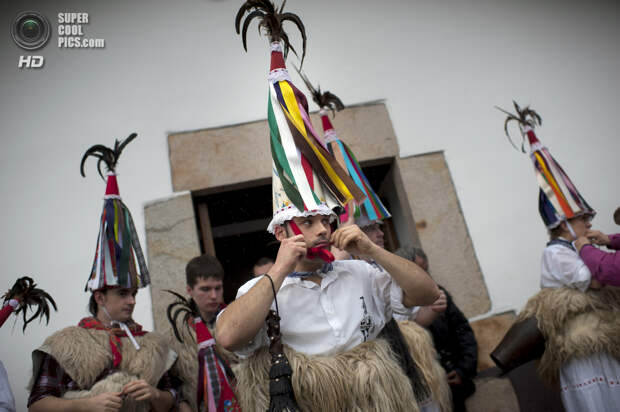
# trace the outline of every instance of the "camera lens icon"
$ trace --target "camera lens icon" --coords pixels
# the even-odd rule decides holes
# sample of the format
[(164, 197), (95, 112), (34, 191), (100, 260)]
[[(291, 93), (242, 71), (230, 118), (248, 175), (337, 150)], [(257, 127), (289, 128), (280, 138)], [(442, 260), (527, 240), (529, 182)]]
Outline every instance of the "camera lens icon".
[(45, 16), (37, 12), (28, 11), (20, 13), (15, 19), (12, 26), (11, 32), (14, 40), (18, 46), (26, 50), (35, 50), (44, 46), (50, 38), (51, 32), (51, 27), (49, 22)]

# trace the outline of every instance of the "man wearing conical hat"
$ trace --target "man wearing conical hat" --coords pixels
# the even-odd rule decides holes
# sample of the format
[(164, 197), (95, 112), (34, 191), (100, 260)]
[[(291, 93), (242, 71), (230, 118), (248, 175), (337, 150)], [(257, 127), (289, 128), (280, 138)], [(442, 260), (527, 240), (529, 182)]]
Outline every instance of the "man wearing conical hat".
[(33, 352), (33, 376), (28, 406), (30, 411), (56, 411), (77, 410), (100, 411), (168, 411), (177, 402), (178, 385), (167, 372), (176, 359), (176, 353), (169, 349), (165, 337), (144, 331), (132, 318), (137, 290), (149, 284), (150, 280), (131, 215), (120, 198), (115, 171), (116, 163), (125, 145), (135, 138), (135, 134), (122, 142), (116, 141), (114, 150), (98, 144), (87, 151), (82, 160), (82, 175), (85, 160), (90, 156), (96, 157), (108, 167), (107, 185), (94, 262), (86, 287), (91, 293), (89, 308), (92, 316), (83, 318), (77, 326), (68, 327), (48, 337), (42, 345)]
[(617, 410), (620, 403), (620, 387), (617, 383), (620, 375), (620, 348), (617, 339), (620, 334), (620, 324), (617, 320), (620, 309), (620, 288), (603, 284), (593, 276), (590, 270), (580, 256), (575, 245), (579, 238), (588, 236), (595, 211), (590, 207), (566, 173), (535, 134), (534, 128), (542, 123), (540, 116), (528, 107), (522, 108), (515, 102), (516, 114), (509, 113), (505, 125), (506, 135), (509, 122), (517, 122), (525, 143), (527, 139), (539, 189), (538, 204), (540, 214), (551, 238), (543, 252), (541, 268), (541, 291), (530, 299), (517, 319), (516, 328), (533, 317), (546, 342), (539, 366), (539, 371), (543, 379), (560, 390), (565, 411), (604, 411)]
[[(406, 310), (414, 306), (433, 303), (439, 293), (433, 281), (416, 265), (390, 253), (376, 245), (355, 225), (333, 230), (332, 223), (337, 217), (334, 210), (340, 210), (355, 198), (361, 202), (364, 196), (318, 137), (309, 120), (306, 97), (292, 84), (284, 62), (283, 52), (291, 47), (281, 27), (283, 21), (293, 21), (306, 35), (298, 16), (277, 9), (270, 1), (248, 1), (242, 7), (236, 21), (239, 29), (244, 12), (249, 12), (248, 18), (262, 16), (261, 26), (266, 28), (271, 38), (271, 68), (269, 77), (268, 121), (270, 130), (273, 165), (273, 199), (274, 215), (267, 229), (281, 242), (275, 263), (265, 275), (250, 280), (239, 289), (236, 299), (219, 315), (216, 326), (216, 339), (220, 345), (245, 357), (246, 361), (236, 369), (238, 395), (242, 410), (264, 410), (270, 404), (270, 410), (369, 410), (372, 406), (386, 410), (419, 410), (407, 378), (397, 365), (387, 343), (376, 339), (396, 307)], [(356, 255), (372, 257), (389, 271), (389, 275), (362, 261), (335, 261), (330, 251), (331, 245)], [(272, 367), (267, 375), (264, 362), (270, 358)], [(388, 384), (378, 384), (375, 373), (379, 374)], [(244, 43), (249, 19), (243, 26)], [(355, 367), (356, 360), (365, 359)]]
[[(384, 219), (390, 218), (390, 214), (371, 185), (364, 173), (354, 153), (345, 142), (340, 139), (329, 117), (329, 111), (336, 112), (344, 109), (344, 105), (338, 97), (329, 91), (321, 91), (320, 87), (315, 88), (302, 71), (298, 70), (312, 96), (313, 100), (318, 106), (326, 144), (330, 152), (338, 161), (366, 197), (364, 202), (351, 204), (339, 218), (345, 226), (354, 223), (361, 229), (372, 242), (381, 248), (385, 248), (383, 232), (381, 228)], [(392, 319), (388, 321), (381, 332), (381, 336), (390, 342), (393, 351), (401, 361), (400, 365), (409, 378), (417, 398), (421, 411), (428, 412), (439, 410), (441, 403), (448, 407), (449, 399), (437, 399), (446, 391), (443, 371), (433, 378), (443, 384), (444, 388), (429, 387), (430, 393), (421, 393), (416, 389), (422, 384), (428, 387), (427, 377), (433, 374), (433, 369), (423, 370), (423, 366), (428, 368), (428, 364), (434, 364), (436, 370), (442, 371), (437, 361), (438, 356), (433, 348), (432, 340), (419, 339), (414, 345), (408, 344), (401, 330), (406, 329), (409, 335), (414, 334), (425, 336), (427, 332), (412, 322), (398, 324), (397, 321), (415, 320), (419, 325), (428, 326), (437, 316), (431, 306), (408, 308), (402, 315), (394, 311)], [(379, 263), (367, 257), (360, 257), (375, 267), (380, 273), (387, 272)], [(440, 290), (440, 296), (432, 307), (442, 306), (444, 311), (446, 298), (444, 292)], [(423, 266), (413, 259), (409, 259), (427, 272), (428, 267)], [(420, 359), (421, 354), (433, 355), (426, 359)], [(350, 259), (351, 255), (342, 258)], [(421, 348), (425, 343), (427, 348)]]

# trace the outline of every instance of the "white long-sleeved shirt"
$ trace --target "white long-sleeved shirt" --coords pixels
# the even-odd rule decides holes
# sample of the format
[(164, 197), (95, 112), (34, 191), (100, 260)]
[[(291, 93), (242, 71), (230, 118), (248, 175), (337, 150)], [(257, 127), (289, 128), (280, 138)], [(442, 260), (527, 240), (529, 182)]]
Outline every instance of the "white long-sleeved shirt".
[[(280, 327), (283, 343), (300, 352), (308, 354), (334, 354), (350, 349), (365, 341), (374, 339), (390, 319), (394, 310), (404, 314), (411, 310), (402, 305), (403, 291), (387, 273), (363, 261), (346, 260), (333, 262), (333, 269), (325, 273), (317, 272), (322, 278), (321, 285), (299, 278), (287, 277), (277, 294), (277, 298), (281, 320)], [(268, 345), (265, 324), (248, 346), (237, 352), (241, 356), (248, 356), (260, 347)], [(261, 278), (254, 278), (240, 287), (237, 294), (237, 299), (252, 288)], [(270, 307), (275, 311), (275, 303)]]
[(560, 244), (553, 244), (546, 247), (543, 253), (541, 268), (541, 288), (557, 288), (567, 286), (583, 291), (587, 290), (591, 281), (591, 274), (588, 268), (575, 250)]

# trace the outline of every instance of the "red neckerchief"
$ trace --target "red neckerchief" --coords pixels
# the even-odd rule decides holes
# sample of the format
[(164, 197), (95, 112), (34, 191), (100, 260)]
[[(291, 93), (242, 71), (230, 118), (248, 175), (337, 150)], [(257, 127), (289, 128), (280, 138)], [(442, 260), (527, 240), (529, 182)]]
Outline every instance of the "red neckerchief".
[[(119, 327), (107, 327), (97, 319), (93, 317), (85, 317), (78, 324), (79, 327), (86, 329), (104, 330), (108, 332), (110, 336), (110, 345), (113, 356), (113, 367), (115, 368), (119, 366), (122, 360), (121, 349), (122, 348), (121, 337), (127, 337), (127, 334)], [(142, 326), (130, 320), (127, 325), (134, 336), (141, 336), (146, 334), (147, 332), (142, 330)]]
[(189, 321), (196, 333), (196, 337), (198, 348), (198, 360), (199, 364), (198, 377), (197, 404), (204, 403), (205, 411), (210, 412), (241, 412), (240, 407), (218, 357), (215, 352), (215, 341), (206, 324), (198, 317)]
[[(307, 248), (306, 257), (309, 259), (313, 259), (318, 258), (328, 263), (332, 263), (335, 259), (334, 255), (327, 249), (318, 247), (313, 247), (311, 248)], [(292, 230), (295, 235), (300, 235), (303, 233), (292, 219), (289, 223)]]

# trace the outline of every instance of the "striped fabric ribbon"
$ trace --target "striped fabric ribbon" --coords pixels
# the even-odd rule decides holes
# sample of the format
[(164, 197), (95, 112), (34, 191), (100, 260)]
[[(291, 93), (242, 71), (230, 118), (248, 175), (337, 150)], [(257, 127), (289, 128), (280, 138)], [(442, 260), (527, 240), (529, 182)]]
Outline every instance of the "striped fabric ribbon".
[(540, 188), (539, 201), (539, 207), (542, 218), (549, 229), (555, 227), (563, 220), (570, 219), (581, 214), (589, 214), (594, 215), (594, 211), (588, 204), (559, 164), (537, 138), (532, 128), (526, 127), (524, 131), (528, 136), (531, 151), (530, 155), (534, 165), (536, 176)]
[(225, 367), (217, 355), (215, 347), (215, 341), (207, 327), (200, 317), (195, 317), (193, 325), (196, 332), (197, 342), (199, 368), (198, 373), (198, 381), (197, 404), (200, 405), (200, 411), (209, 412), (237, 412), (241, 411), (225, 371)]
[[(352, 200), (363, 201), (364, 195), (358, 188), (342, 167), (328, 151), (316, 134), (310, 122), (307, 112), (307, 99), (284, 75), (272, 77), (269, 85), (268, 118), (273, 163), (285, 193), (291, 202), (301, 211), (313, 210), (326, 200), (321, 197), (330, 196), (340, 205), (344, 205)], [(275, 48), (272, 52), (272, 70), (286, 70), (282, 67), (273, 67), (273, 61), (277, 60), (283, 65), (282, 53)], [(322, 193), (324, 187), (329, 193)]]
[[(370, 221), (386, 219), (391, 216), (369, 183), (353, 152), (344, 142), (339, 139), (329, 119), (327, 111), (323, 108), (320, 113), (328, 148), (330, 152), (347, 171), (357, 186), (362, 192), (366, 198), (362, 203), (356, 203), (353, 213), (356, 218), (363, 214), (367, 216)], [(347, 216), (341, 216), (342, 221), (346, 221)]]
[(107, 196), (104, 201), (104, 205), (101, 217), (95, 257), (86, 289), (95, 290), (108, 286), (118, 286), (126, 288), (138, 288), (146, 286), (150, 283), (149, 273), (130, 212), (119, 196)]

